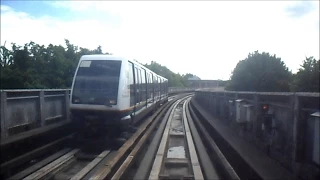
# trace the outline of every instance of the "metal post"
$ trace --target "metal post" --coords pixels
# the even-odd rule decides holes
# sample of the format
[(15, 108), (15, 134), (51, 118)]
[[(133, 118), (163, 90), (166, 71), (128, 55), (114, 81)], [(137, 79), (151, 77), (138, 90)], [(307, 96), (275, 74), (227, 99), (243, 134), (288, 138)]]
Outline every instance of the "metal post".
[(296, 162), (297, 164), (299, 160), (299, 156), (298, 155), (300, 150), (299, 143), (299, 138), (300, 140), (299, 134), (301, 121), (299, 117), (299, 111), (300, 107), (299, 98), (295, 93), (292, 97), (291, 104), (293, 108), (293, 150), (292, 157), (293, 161), (292, 163), (294, 171), (295, 173), (296, 166)]
[(253, 130), (252, 128), (253, 137), (256, 137), (257, 136), (257, 132), (259, 127), (260, 122), (258, 118), (259, 118), (259, 109), (260, 111), (259, 104), (259, 97), (257, 93), (254, 93), (253, 96), (253, 100), (254, 100), (253, 104), (254, 108), (254, 112), (252, 120), (252, 124)]
[(6, 118), (7, 102), (7, 92), (1, 92), (1, 139), (3, 139), (7, 137), (8, 135), (8, 131), (6, 126), (7, 122), (6, 124)]
[(223, 92), (223, 104), (222, 102), (223, 106), (222, 108), (223, 114), (223, 118), (224, 120), (227, 119), (228, 115), (226, 114), (228, 113), (227, 108), (228, 103), (227, 96), (225, 92)]
[(66, 120), (67, 121), (71, 120), (69, 118), (69, 100), (70, 102), (69, 94), (69, 90), (66, 90), (65, 93), (65, 110), (66, 116), (65, 114)]
[(40, 90), (39, 95), (39, 104), (40, 120), (40, 127), (46, 126), (45, 125), (45, 109), (44, 105), (45, 107), (44, 96), (44, 91), (42, 90)]

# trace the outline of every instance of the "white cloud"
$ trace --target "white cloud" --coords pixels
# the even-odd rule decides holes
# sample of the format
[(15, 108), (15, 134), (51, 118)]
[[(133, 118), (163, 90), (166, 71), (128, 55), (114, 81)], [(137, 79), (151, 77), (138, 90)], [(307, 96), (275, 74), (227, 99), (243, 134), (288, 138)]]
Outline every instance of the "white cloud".
[[(36, 18), (24, 13), (16, 12), (9, 8), (1, 6), (1, 44), (5, 40), (22, 44), (32, 40), (38, 43), (47, 44), (63, 44), (64, 38), (69, 39), (71, 43), (84, 47), (94, 48), (101, 44), (105, 51), (133, 56), (143, 63), (149, 63), (152, 59), (176, 72), (185, 73), (189, 72), (197, 75), (203, 79), (228, 79), (231, 72), (239, 60), (243, 59), (251, 52), (257, 50), (277, 54), (294, 73), (306, 56), (312, 56), (319, 58), (319, 13), (319, 2), (314, 2), (316, 9), (300, 18), (290, 18), (285, 9), (296, 2), (280, 2), (228, 1), (224, 2), (212, 1), (189, 1), (185, 2), (177, 1), (170, 2), (166, 1), (137, 1), (127, 2), (99, 1), (92, 3), (81, 1), (58, 1), (49, 3), (64, 10), (68, 9), (76, 13), (102, 13), (98, 19), (87, 19), (71, 21), (65, 21), (49, 17)], [(117, 19), (117, 24), (111, 23), (110, 18)]]

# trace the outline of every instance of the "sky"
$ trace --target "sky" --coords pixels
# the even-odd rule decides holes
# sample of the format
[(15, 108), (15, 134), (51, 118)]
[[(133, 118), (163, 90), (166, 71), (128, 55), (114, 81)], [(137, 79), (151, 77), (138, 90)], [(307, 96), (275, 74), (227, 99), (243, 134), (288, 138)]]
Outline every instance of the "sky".
[(11, 42), (22, 45), (31, 41), (46, 46), (50, 44), (59, 45), (64, 45), (64, 39), (68, 39), (74, 45), (95, 50), (100, 44), (103, 51), (135, 59), (144, 64), (155, 61), (165, 66), (174, 72), (182, 74), (191, 73), (196, 75), (202, 79), (217, 79), (228, 80), (233, 70), (239, 61), (244, 59), (253, 51), (266, 52), (281, 58), (289, 69), (295, 74), (306, 57), (313, 56), (319, 60), (319, 29), (320, 25), (319, 16), (319, 1), (200, 1), (73, 1), (33, 1), (1, 0), (1, 44), (10, 47)]

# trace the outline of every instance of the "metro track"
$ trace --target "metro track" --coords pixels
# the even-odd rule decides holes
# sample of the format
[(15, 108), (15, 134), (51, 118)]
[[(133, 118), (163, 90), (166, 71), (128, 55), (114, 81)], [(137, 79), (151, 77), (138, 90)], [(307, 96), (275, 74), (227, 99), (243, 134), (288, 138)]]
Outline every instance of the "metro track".
[[(107, 159), (115, 154), (117, 154), (115, 158), (123, 156), (136, 142), (142, 135), (150, 125), (156, 117), (168, 107), (174, 100), (170, 102), (165, 104), (161, 107), (150, 117), (143, 122), (139, 127), (135, 134), (132, 135), (131, 138), (126, 141), (117, 151), (114, 147), (109, 149), (107, 154), (103, 149), (100, 153), (95, 152), (95, 154), (87, 154), (80, 149), (76, 148), (72, 149), (68, 148), (61, 149), (60, 151), (53, 154), (49, 155), (45, 158), (41, 158), (40, 162), (33, 164), (21, 171), (8, 178), (11, 179), (38, 179), (35, 177), (47, 178), (51, 176), (51, 180), (55, 178), (51, 173), (57, 174), (57, 178), (66, 177), (66, 174), (73, 169), (79, 169), (82, 165), (86, 169), (93, 169), (99, 160), (98, 159)], [(42, 151), (48, 150), (49, 147), (53, 147), (62, 142), (67, 146), (72, 140), (73, 134), (71, 134), (59, 140), (57, 140), (44, 146), (34, 150), (31, 152), (18, 157), (14, 160), (18, 160), (22, 158), (26, 158), (32, 159), (32, 157), (36, 157), (37, 153), (41, 150)], [(83, 171), (80, 173), (85, 174), (90, 172)], [(40, 172), (45, 170), (47, 172), (42, 174)], [(48, 168), (53, 171), (51, 172), (48, 171)], [(88, 163), (88, 167), (84, 166)], [(70, 169), (70, 166), (75, 167)], [(54, 171), (59, 170), (59, 173)], [(64, 165), (68, 163), (68, 166)], [(74, 153), (67, 154), (71, 152)], [(95, 156), (98, 158), (97, 160)], [(92, 159), (92, 163), (90, 163)], [(65, 170), (65, 174), (63, 173)]]
[(97, 141), (97, 145), (91, 144), (93, 150), (89, 151), (81, 147), (66, 147), (17, 173), (8, 179), (70, 179), (74, 180), (79, 179), (136, 179), (224, 179), (240, 179), (223, 155), (203, 126), (194, 113), (190, 105), (191, 94), (187, 95), (179, 95), (172, 99), (172, 98), (149, 117), (143, 121), (134, 134), (118, 148), (111, 147), (110, 145), (102, 145), (105, 140)]

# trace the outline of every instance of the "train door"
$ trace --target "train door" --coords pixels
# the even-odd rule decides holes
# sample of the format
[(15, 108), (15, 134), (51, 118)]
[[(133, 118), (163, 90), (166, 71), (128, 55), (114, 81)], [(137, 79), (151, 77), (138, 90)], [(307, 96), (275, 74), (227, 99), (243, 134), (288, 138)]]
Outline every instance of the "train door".
[(141, 70), (140, 68), (138, 69), (139, 75), (139, 110), (142, 108), (143, 104), (143, 84)]
[[(134, 74), (134, 68), (132, 62), (127, 63), (129, 64), (129, 79), (128, 84), (129, 82), (130, 96), (130, 108), (134, 107), (135, 107), (136, 89)], [(135, 112), (135, 108), (133, 110), (133, 112)]]
[(139, 109), (140, 95), (140, 80), (139, 76), (138, 69), (139, 68), (135, 67), (135, 93), (136, 91), (135, 96), (135, 111), (136, 113)]
[(163, 87), (161, 86), (163, 86), (162, 82), (163, 84), (162, 79), (163, 78), (159, 78), (160, 90), (160, 101), (164, 98), (162, 97)]
[(168, 80), (166, 80), (166, 89), (165, 94), (166, 92), (166, 97), (168, 97)]
[(146, 72), (146, 92), (147, 98), (146, 96), (147, 100), (146, 99), (147, 103), (147, 108), (148, 106), (148, 105), (150, 102), (150, 87), (149, 80), (150, 82), (149, 73), (150, 72)]
[(148, 96), (150, 103), (153, 103), (154, 99), (153, 101), (153, 88), (152, 77), (151, 73), (148, 73), (148, 86), (149, 98)]
[(147, 105), (147, 101), (148, 97), (147, 92), (147, 83), (146, 74), (146, 70), (142, 68), (141, 76), (142, 78), (142, 90), (143, 88), (142, 98), (143, 104), (144, 102), (146, 107)]
[(153, 80), (154, 92), (154, 102), (157, 102), (158, 100), (158, 89), (157, 91), (158, 87), (157, 78), (154, 74), (153, 76)]
[(153, 104), (155, 100), (154, 97), (154, 88), (153, 77), (152, 73), (149, 74), (150, 78), (150, 86), (151, 100)]

